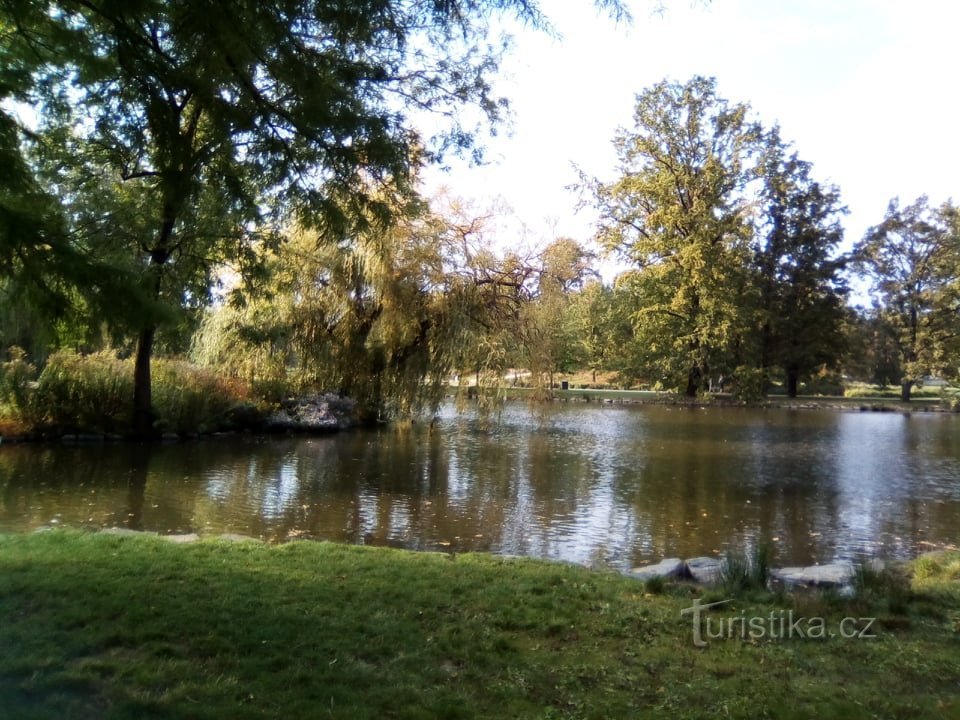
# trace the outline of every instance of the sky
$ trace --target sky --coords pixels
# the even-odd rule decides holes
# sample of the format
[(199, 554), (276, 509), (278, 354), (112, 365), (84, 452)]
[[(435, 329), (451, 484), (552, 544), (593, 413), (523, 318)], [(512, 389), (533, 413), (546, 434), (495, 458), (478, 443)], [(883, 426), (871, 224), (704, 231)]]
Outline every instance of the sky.
[(959, 200), (960, 145), (955, 134), (960, 106), (957, 81), (960, 4), (952, 0), (772, 0), (663, 0), (664, 11), (656, 12), (653, 0), (627, 1), (634, 16), (631, 25), (617, 25), (588, 0), (544, 0), (541, 5), (562, 37), (513, 26), (515, 46), (504, 62), (496, 88), (511, 99), (513, 114), (508, 131), (486, 141), (488, 164), (479, 168), (456, 162), (449, 171), (430, 170), (425, 176), (428, 195), (442, 186), (478, 207), (505, 203), (513, 213), (495, 229), (500, 246), (538, 245), (558, 236), (589, 240), (596, 216), (589, 208), (577, 210), (578, 195), (567, 187), (578, 182), (575, 166), (602, 180), (615, 179), (616, 157), (611, 143), (617, 127), (629, 127), (637, 93), (665, 78), (682, 83), (696, 74), (717, 77), (719, 95), (733, 102), (747, 102), (764, 126), (780, 124), (783, 139), (792, 143), (801, 158), (812, 163), (815, 179), (838, 185), (849, 214), (844, 221), (847, 247), (861, 238), (866, 228), (881, 221), (889, 200), (897, 195), (906, 203), (925, 193), (935, 205), (951, 197)]

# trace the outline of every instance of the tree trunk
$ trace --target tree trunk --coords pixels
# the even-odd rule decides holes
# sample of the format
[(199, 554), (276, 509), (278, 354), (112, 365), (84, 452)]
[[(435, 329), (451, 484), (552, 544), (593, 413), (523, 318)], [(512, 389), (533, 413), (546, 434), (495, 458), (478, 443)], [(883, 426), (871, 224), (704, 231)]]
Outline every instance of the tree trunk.
[(688, 382), (685, 394), (687, 398), (695, 398), (697, 395), (699, 390), (701, 377), (701, 372), (699, 366), (692, 366), (688, 374)]
[(902, 402), (910, 402), (911, 398), (911, 393), (913, 382), (911, 381), (903, 381), (901, 385), (901, 398), (900, 398)]
[(156, 330), (155, 326), (151, 326), (141, 331), (138, 340), (134, 374), (134, 408), (133, 427), (135, 436), (141, 439), (148, 439), (154, 435), (154, 417), (152, 408), (151, 361), (154, 339)]
[(798, 394), (799, 371), (794, 368), (787, 369), (787, 394), (789, 398), (796, 398)]

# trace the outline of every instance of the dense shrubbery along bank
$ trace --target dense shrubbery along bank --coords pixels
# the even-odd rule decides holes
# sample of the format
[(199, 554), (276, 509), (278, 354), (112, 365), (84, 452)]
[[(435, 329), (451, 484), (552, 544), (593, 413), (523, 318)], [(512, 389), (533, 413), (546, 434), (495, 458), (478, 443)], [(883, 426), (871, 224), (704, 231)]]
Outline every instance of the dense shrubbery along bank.
[[(27, 432), (53, 435), (67, 433), (126, 433), (130, 427), (131, 399), (133, 391), (133, 361), (120, 359), (108, 352), (80, 355), (66, 350), (51, 355), (40, 374), (15, 350), (9, 361), (0, 365), (0, 416), (10, 426)], [(179, 360), (158, 359), (154, 366), (153, 394), (156, 431), (182, 434), (205, 433), (256, 423), (268, 406), (257, 403), (244, 383), (219, 377), (211, 371)]]

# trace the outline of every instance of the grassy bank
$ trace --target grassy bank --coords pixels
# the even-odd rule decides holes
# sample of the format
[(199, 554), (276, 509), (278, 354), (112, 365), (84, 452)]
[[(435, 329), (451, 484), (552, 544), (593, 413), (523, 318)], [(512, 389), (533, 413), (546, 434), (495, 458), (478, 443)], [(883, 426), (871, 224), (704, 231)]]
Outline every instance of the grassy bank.
[(960, 637), (957, 614), (959, 561), (925, 561), (912, 587), (871, 584), (872, 590), (853, 602), (830, 596), (783, 597), (758, 595), (717, 608), (716, 618), (785, 612), (825, 615), (830, 628), (844, 616), (876, 616), (871, 639), (717, 639), (701, 650), (693, 646), (690, 618), (679, 615), (701, 591), (684, 585), (646, 588), (635, 580), (570, 566), (475, 555), (446, 556), (327, 544), (297, 543), (273, 547), (208, 541), (180, 547), (160, 539), (55, 532), (0, 538), (0, 714), (13, 718), (441, 718), (828, 717), (939, 718), (960, 715)]

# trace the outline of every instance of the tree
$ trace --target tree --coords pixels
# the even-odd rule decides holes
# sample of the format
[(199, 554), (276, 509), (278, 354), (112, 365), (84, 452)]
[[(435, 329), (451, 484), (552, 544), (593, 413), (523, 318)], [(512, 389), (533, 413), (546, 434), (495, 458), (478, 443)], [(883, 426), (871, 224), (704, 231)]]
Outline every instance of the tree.
[[(350, 226), (353, 221), (386, 217), (391, 207), (377, 199), (376, 189), (385, 182), (409, 194), (410, 171), (423, 157), (438, 158), (448, 149), (473, 150), (474, 130), (463, 122), (463, 105), (478, 107), (487, 121), (497, 123), (505, 107), (489, 85), (501, 51), (485, 42), (491, 13), (508, 10), (534, 26), (547, 24), (535, 3), (524, 0), (460, 0), (413, 3), (384, 0), (285, 1), (161, 0), (121, 3), (92, 0), (48, 0), (40, 2), (7, 2), (0, 9), (0, 31), (17, 40), (10, 66), (20, 83), (3, 91), (34, 106), (42, 119), (34, 154), (58, 188), (67, 220), (91, 247), (127, 248), (142, 291), (156, 307), (180, 308), (184, 302), (204, 303), (220, 266), (234, 266), (241, 274), (257, 270), (258, 250), (276, 244), (283, 219), (296, 212), (304, 223), (322, 228), (324, 237), (344, 238), (364, 229)], [(152, 434), (150, 361), (164, 313), (156, 310), (138, 314), (133, 426), (139, 435)], [(412, 130), (411, 109), (443, 113), (450, 123), (433, 142)], [(617, 0), (598, 2), (616, 14), (623, 11)]]
[(859, 307), (848, 308), (844, 325), (845, 343), (845, 353), (843, 359), (843, 371), (845, 375), (885, 388), (890, 385), (899, 385), (902, 375), (900, 354), (897, 344), (897, 334), (882, 309), (878, 307), (867, 308)]
[(574, 355), (578, 364), (591, 370), (594, 383), (598, 372), (610, 369), (616, 343), (614, 336), (616, 325), (621, 318), (614, 308), (613, 289), (605, 285), (599, 280), (595, 279), (586, 283), (582, 289), (572, 295), (570, 305), (567, 324), (574, 343)]
[(598, 239), (605, 248), (618, 253), (637, 267), (620, 285), (636, 297), (635, 335), (651, 371), (682, 386), (687, 396), (696, 396), (713, 369), (732, 369), (748, 358), (756, 298), (748, 271), (750, 251), (749, 206), (744, 191), (755, 175), (753, 164), (762, 133), (758, 124), (748, 119), (747, 105), (732, 105), (717, 95), (715, 80), (697, 76), (684, 85), (664, 81), (638, 95), (633, 129), (620, 131), (615, 140), (622, 176), (612, 183), (588, 182), (601, 215)]
[(519, 346), (522, 365), (530, 371), (535, 386), (553, 389), (555, 373), (571, 369), (576, 351), (572, 328), (567, 318), (571, 305), (571, 293), (582, 288), (587, 277), (595, 274), (590, 265), (593, 255), (578, 243), (570, 238), (559, 238), (548, 245), (534, 260), (530, 266), (534, 271), (535, 283), (521, 308), (515, 333)]
[(955, 374), (957, 359), (951, 351), (960, 333), (960, 286), (960, 239), (957, 222), (957, 210), (949, 201), (938, 208), (930, 208), (927, 196), (923, 196), (903, 209), (897, 199), (891, 200), (883, 221), (878, 225), (870, 228), (855, 249), (856, 262), (871, 279), (886, 322), (890, 325), (901, 359), (901, 401), (910, 401), (912, 387), (925, 376), (936, 373)]
[(823, 366), (835, 364), (842, 354), (845, 287), (840, 275), (846, 260), (835, 252), (844, 235), (839, 219), (844, 212), (837, 188), (820, 184), (811, 177), (811, 165), (799, 159), (780, 138), (779, 129), (775, 128), (766, 135), (759, 166), (760, 184), (757, 215), (756, 244), (753, 261), (760, 289), (760, 365), (766, 374), (774, 365), (784, 371), (788, 397), (796, 397), (800, 378)]

